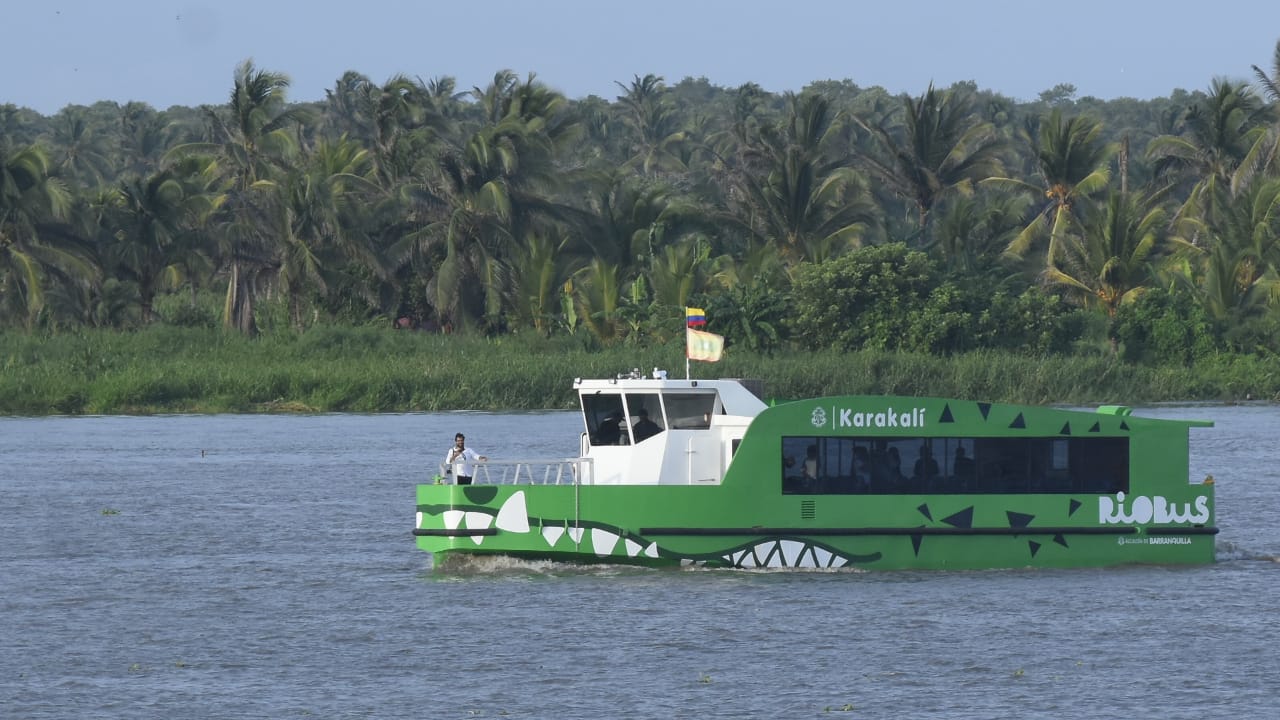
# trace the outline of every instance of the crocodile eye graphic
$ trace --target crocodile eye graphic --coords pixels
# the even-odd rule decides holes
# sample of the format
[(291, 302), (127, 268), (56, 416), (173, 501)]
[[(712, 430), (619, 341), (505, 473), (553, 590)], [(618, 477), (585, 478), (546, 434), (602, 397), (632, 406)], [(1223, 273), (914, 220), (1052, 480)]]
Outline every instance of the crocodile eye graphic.
[(822, 427), (826, 425), (827, 417), (823, 408), (818, 407), (813, 410), (811, 418), (811, 422), (814, 427)]

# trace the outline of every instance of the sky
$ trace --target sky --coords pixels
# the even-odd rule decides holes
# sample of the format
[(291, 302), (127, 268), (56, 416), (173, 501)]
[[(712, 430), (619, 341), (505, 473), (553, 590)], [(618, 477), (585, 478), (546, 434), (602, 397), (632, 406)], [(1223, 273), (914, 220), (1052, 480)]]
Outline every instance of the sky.
[(841, 80), (919, 96), (927, 87), (968, 81), (1018, 100), (1030, 100), (1061, 82), (1075, 85), (1078, 97), (1166, 97), (1176, 89), (1206, 89), (1214, 78), (1253, 81), (1252, 64), (1271, 72), (1280, 31), (1280, 0), (1241, 0), (1141, 2), (1137, 0), (1012, 1), (1008, 0), (879, 0), (637, 0), (450, 0), (221, 0), (213, 2), (174, 0), (7, 0), (0, 52), (0, 104), (10, 103), (50, 115), (70, 104), (141, 101), (160, 109), (226, 102), (236, 65), (251, 57), (257, 67), (289, 75), (292, 101), (320, 101), (345, 71), (355, 70), (380, 83), (399, 73), (425, 80), (450, 76), (461, 90), (486, 86), (500, 69), (529, 74), (573, 99), (596, 95), (612, 100), (637, 76), (656, 74), (671, 84), (692, 76), (729, 89), (751, 81), (772, 92), (799, 91), (813, 81)]

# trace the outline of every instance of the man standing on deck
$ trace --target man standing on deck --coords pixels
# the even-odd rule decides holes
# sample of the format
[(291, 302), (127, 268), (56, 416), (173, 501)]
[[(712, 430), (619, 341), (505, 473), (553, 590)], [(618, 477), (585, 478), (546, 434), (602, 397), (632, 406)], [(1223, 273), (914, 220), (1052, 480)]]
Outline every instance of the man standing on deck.
[(454, 472), (457, 485), (472, 485), (473, 473), (473, 463), (477, 461), (487, 461), (487, 457), (479, 454), (473, 450), (465, 447), (465, 436), (459, 432), (455, 436), (455, 444), (450, 450), (446, 458), (446, 473)]

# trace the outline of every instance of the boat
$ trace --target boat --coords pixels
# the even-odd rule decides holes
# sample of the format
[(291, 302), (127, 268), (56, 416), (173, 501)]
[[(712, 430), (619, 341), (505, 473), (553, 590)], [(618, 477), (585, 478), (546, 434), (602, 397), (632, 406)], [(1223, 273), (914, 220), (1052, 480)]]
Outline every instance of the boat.
[(670, 566), (892, 570), (1095, 567), (1134, 564), (1201, 565), (1215, 560), (1214, 478), (1189, 479), (1189, 429), (1212, 427), (1212, 421), (1143, 418), (1122, 405), (1101, 406), (1092, 411), (926, 397), (842, 396), (766, 404), (758, 382), (738, 379), (670, 379), (657, 368), (650, 374), (634, 370), (606, 379), (574, 379), (582, 421), (578, 457), (477, 462), (472, 485), (454, 484), (450, 467), (440, 467), (416, 489), (416, 543), (440, 568), (456, 556), (498, 555), (552, 561)]

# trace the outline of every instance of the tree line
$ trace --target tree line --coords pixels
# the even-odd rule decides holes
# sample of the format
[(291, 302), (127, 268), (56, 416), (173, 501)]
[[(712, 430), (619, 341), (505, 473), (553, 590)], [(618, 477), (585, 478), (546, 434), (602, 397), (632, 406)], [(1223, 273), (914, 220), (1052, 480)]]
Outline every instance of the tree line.
[(13, 105), (0, 105), (0, 330), (53, 332), (85, 327), (129, 329), (156, 324), (224, 326), (252, 337), (270, 308), (273, 330), (336, 322), (488, 334), (576, 335), (596, 346), (678, 340), (686, 304), (707, 308), (711, 328), (750, 350), (884, 348), (947, 354), (986, 347), (1029, 353), (1113, 352), (1136, 361), (1185, 363), (1216, 353), (1276, 354), (1280, 346), (1280, 45), (1269, 67), (1252, 66), (1252, 82), (1214, 79), (1206, 89), (1151, 100), (1078, 98), (1071, 85), (1057, 85), (1032, 102), (1017, 102), (968, 82), (901, 96), (843, 81), (814, 82), (798, 93), (772, 94), (752, 83), (725, 89), (692, 77), (671, 85), (653, 74), (618, 83), (618, 97), (571, 100), (530, 76), (500, 71), (487, 86), (461, 92), (452, 79), (396, 76), (382, 82), (348, 71), (319, 103), (290, 103), (288, 76), (245, 62), (235, 69), (227, 103), (159, 110), (140, 103), (70, 106), (49, 118)]

